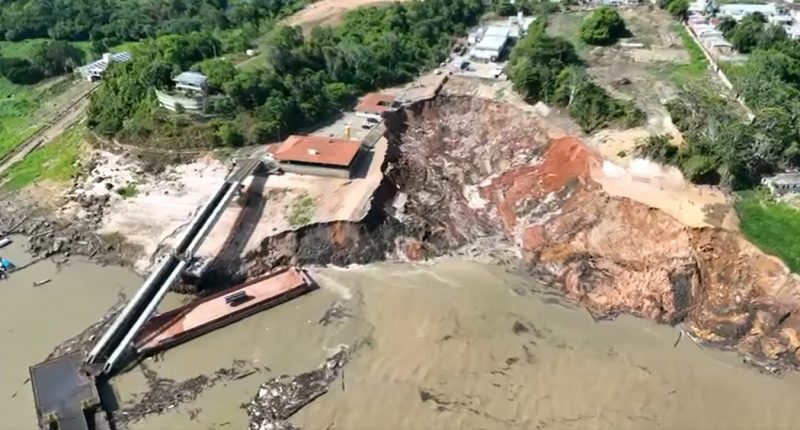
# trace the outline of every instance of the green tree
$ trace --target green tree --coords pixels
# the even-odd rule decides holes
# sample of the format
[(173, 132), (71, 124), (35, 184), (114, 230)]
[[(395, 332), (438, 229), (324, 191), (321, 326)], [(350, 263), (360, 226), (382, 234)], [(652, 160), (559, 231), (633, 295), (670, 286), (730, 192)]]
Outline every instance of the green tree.
[(762, 33), (765, 29), (765, 18), (759, 13), (754, 13), (746, 16), (738, 23), (730, 33), (730, 42), (739, 52), (748, 53), (758, 46)]
[(717, 29), (722, 32), (725, 38), (730, 39), (733, 29), (737, 26), (737, 21), (733, 18), (728, 16), (724, 16), (720, 18), (720, 20)]
[(510, 16), (515, 15), (517, 11), (514, 5), (508, 0), (493, 0), (492, 5), (492, 11), (496, 14), (500, 16)]
[(244, 143), (244, 138), (237, 127), (229, 122), (220, 124), (216, 131), (216, 135), (221, 145), (228, 147), (241, 147)]
[(33, 54), (33, 61), (35, 65), (42, 69), (45, 74), (49, 76), (54, 76), (69, 73), (76, 67), (82, 64), (85, 56), (84, 52), (66, 41), (49, 41), (40, 45)]
[(220, 58), (211, 59), (205, 60), (197, 64), (196, 68), (206, 76), (209, 90), (212, 93), (217, 93), (221, 91), (225, 85), (236, 79), (237, 74), (237, 70), (231, 62)]
[(628, 32), (623, 20), (615, 9), (607, 6), (603, 6), (598, 8), (589, 16), (583, 21), (580, 30), (580, 36), (583, 41), (589, 44), (596, 45), (607, 45), (616, 42), (619, 38), (627, 36)]
[(689, 0), (672, 0), (668, 2), (666, 9), (668, 13), (677, 18), (682, 19), (686, 17), (689, 7)]

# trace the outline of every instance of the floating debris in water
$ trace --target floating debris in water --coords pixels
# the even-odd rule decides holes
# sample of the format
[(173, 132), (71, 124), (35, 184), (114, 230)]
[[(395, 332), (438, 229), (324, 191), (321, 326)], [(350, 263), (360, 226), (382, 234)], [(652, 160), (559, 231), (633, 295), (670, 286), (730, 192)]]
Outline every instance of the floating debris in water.
[(318, 397), (326, 393), (330, 384), (336, 379), (348, 359), (347, 348), (342, 348), (339, 352), (328, 358), (320, 368), (292, 377), (277, 378), (262, 384), (257, 394), (253, 400), (244, 406), (250, 419), (249, 430), (288, 430), (297, 428), (285, 420)]

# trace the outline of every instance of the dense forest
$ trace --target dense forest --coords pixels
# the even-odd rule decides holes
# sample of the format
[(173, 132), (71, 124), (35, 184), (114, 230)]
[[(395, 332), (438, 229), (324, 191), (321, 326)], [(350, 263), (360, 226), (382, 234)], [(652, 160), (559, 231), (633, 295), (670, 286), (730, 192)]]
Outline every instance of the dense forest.
[(72, 41), (107, 40), (114, 42), (139, 40), (165, 34), (183, 34), (198, 31), (233, 28), (248, 23), (258, 25), (262, 20), (279, 15), (299, 6), (300, 2), (292, 0), (86, 0), (0, 0), (0, 35), (11, 41), (33, 38), (47, 38)]
[(666, 137), (660, 136), (653, 137), (639, 146), (639, 153), (659, 161), (676, 165), (693, 181), (701, 183), (721, 184), (733, 189), (743, 189), (757, 184), (762, 176), (786, 169), (800, 167), (800, 46), (800, 42), (789, 39), (781, 27), (767, 24), (763, 16), (752, 14), (737, 23), (724, 19), (722, 28), (726, 35), (739, 50), (750, 53), (747, 61), (742, 64), (725, 66), (735, 88), (756, 117), (751, 121), (747, 120), (730, 100), (722, 97), (712, 90), (699, 88), (686, 88), (666, 106), (676, 126), (682, 131), (686, 143), (678, 147)]
[(34, 84), (45, 78), (68, 73), (87, 60), (85, 52), (70, 43), (77, 41), (91, 41), (92, 52), (98, 56), (123, 42), (153, 38), (160, 35), (186, 35), (200, 31), (213, 32), (221, 38), (220, 45), (231, 51), (245, 51), (264, 24), (292, 13), (306, 4), (309, 0), (242, 0), (229, 2), (225, 0), (94, 0), (90, 2), (78, 0), (0, 0), (0, 36), (12, 42), (31, 38), (45, 38), (27, 58), (7, 57), (0, 51), (0, 75), (17, 84)]
[(645, 118), (645, 114), (630, 101), (619, 100), (612, 97), (601, 87), (593, 83), (585, 71), (581, 60), (572, 45), (564, 39), (546, 35), (546, 20), (541, 19), (534, 22), (528, 30), (528, 34), (513, 49), (507, 69), (514, 88), (528, 101), (540, 101), (565, 108), (572, 118), (587, 132), (611, 125), (630, 127), (640, 124)]
[[(222, 43), (209, 33), (193, 33), (162, 36), (147, 44), (134, 61), (113, 67), (106, 76), (106, 83), (93, 96), (88, 114), (90, 127), (105, 135), (170, 146), (223, 145), (235, 146), (245, 143), (259, 143), (282, 137), (293, 131), (328, 118), (354, 101), (357, 95), (370, 90), (410, 80), (426, 67), (432, 67), (446, 57), (455, 35), (464, 34), (468, 27), (476, 24), (484, 11), (482, 0), (428, 0), (357, 9), (346, 14), (337, 27), (316, 27), (307, 38), (299, 28), (278, 26), (268, 34), (265, 52), (267, 60), (258, 67), (240, 71), (224, 60), (214, 58), (214, 51), (207, 48)], [(167, 87), (171, 76), (189, 67), (207, 73), (218, 96), (214, 111), (227, 114), (205, 122), (191, 122), (179, 115), (167, 115), (157, 108), (153, 89)]]

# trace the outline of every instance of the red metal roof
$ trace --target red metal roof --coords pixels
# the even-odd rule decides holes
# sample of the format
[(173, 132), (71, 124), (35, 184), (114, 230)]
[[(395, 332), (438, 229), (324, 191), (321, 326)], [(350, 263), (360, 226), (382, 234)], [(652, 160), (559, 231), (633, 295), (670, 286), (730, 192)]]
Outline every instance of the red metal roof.
[(360, 99), (356, 109), (357, 112), (364, 112), (380, 114), (387, 110), (395, 100), (395, 96), (390, 94), (380, 93), (375, 92), (367, 94)]
[(337, 139), (319, 136), (311, 136), (293, 135), (288, 138), (278, 147), (271, 151), (278, 161), (311, 163), (344, 167), (349, 166), (357, 155), (361, 145), (359, 141), (343, 139)]

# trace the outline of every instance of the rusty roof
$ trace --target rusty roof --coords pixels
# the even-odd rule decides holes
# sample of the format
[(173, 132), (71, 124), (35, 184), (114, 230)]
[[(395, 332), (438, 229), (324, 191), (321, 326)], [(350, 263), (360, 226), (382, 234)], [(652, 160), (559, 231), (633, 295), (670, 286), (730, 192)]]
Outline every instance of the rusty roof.
[(346, 167), (350, 165), (356, 156), (361, 146), (359, 141), (344, 139), (338, 139), (319, 136), (292, 135), (272, 151), (275, 158), (280, 161), (310, 163)]
[(387, 110), (395, 100), (395, 96), (390, 94), (374, 92), (365, 95), (360, 99), (356, 109), (357, 112), (381, 113)]

